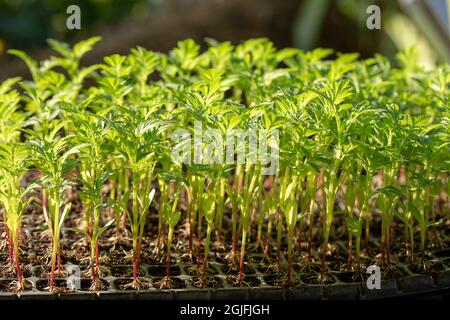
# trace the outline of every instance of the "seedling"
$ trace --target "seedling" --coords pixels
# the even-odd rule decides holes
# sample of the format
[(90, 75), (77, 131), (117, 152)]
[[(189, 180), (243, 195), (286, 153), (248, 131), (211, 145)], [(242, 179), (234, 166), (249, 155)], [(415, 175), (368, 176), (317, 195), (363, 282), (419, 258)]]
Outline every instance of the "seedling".
[(74, 168), (76, 161), (70, 157), (79, 152), (78, 146), (70, 147), (69, 143), (70, 135), (63, 137), (59, 137), (58, 133), (66, 123), (62, 123), (54, 128), (46, 138), (42, 140), (31, 140), (28, 145), (31, 151), (31, 160), (41, 171), (44, 175), (41, 179), (42, 187), (48, 192), (48, 209), (43, 206), (43, 211), (52, 242), (50, 282), (50, 290), (53, 290), (55, 269), (57, 269), (59, 276), (61, 269), (61, 254), (60, 243), (61, 229), (66, 218), (71, 208), (71, 203), (64, 204), (64, 191), (71, 187), (67, 177), (68, 172)]
[[(120, 256), (122, 248), (133, 248), (120, 259), (133, 265), (133, 282), (124, 287), (138, 289), (142, 286), (138, 276), (142, 254), (161, 262), (165, 243), (166, 274), (161, 283), (162, 288), (171, 288), (175, 280), (170, 278), (171, 262), (182, 261), (199, 276), (199, 287), (209, 287), (208, 274), (212, 250), (219, 259), (225, 259), (229, 272), (237, 272), (237, 285), (245, 285), (244, 265), (260, 256), (262, 264), (281, 273), (284, 285), (295, 283), (293, 268), (297, 267), (316, 283), (328, 284), (328, 271), (333, 269), (355, 271), (353, 278), (361, 278), (365, 265), (374, 261), (393, 271), (401, 259), (421, 272), (430, 272), (429, 249), (445, 246), (444, 230), (450, 216), (449, 183), (450, 112), (448, 91), (450, 72), (448, 65), (437, 66), (428, 71), (420, 65), (417, 50), (408, 48), (398, 54), (396, 68), (381, 54), (362, 61), (357, 54), (338, 54), (331, 59), (332, 49), (317, 49), (306, 53), (298, 49), (277, 50), (268, 39), (251, 39), (236, 46), (208, 39), (205, 52), (193, 39), (183, 40), (168, 54), (152, 52), (138, 46), (128, 54), (106, 56), (101, 64), (81, 67), (80, 60), (100, 38), (92, 38), (71, 46), (51, 39), (48, 44), (59, 54), (41, 62), (16, 49), (9, 52), (25, 61), (30, 70), (32, 80), (9, 79), (0, 85), (0, 200), (3, 212), (4, 244), (9, 246), (10, 268), (17, 273), (19, 290), (26, 284), (21, 270), (19, 246), (23, 213), (34, 197), (35, 184), (24, 185), (29, 170), (38, 170), (42, 196), (42, 210), (52, 242), (50, 288), (54, 289), (55, 272), (60, 270), (60, 238), (64, 220), (70, 215), (71, 228), (85, 235), (80, 243), (90, 247), (87, 256), (93, 291), (100, 289), (102, 237), (111, 236), (104, 244)], [(245, 134), (238, 137), (238, 148), (225, 156), (224, 138), (235, 130)], [(249, 146), (255, 140), (259, 150), (267, 143), (279, 157), (268, 160)], [(178, 148), (187, 152), (182, 162), (173, 155)], [(257, 131), (277, 135), (261, 142)], [(347, 257), (341, 257), (338, 249), (343, 242), (347, 244)], [(189, 137), (174, 137), (180, 127)], [(274, 164), (274, 170), (267, 174), (266, 166)], [(272, 250), (276, 249), (276, 262), (271, 259)], [(107, 230), (114, 222), (116, 230)]]
[(25, 188), (21, 187), (21, 181), (25, 172), (27, 171), (28, 161), (28, 151), (24, 145), (16, 140), (20, 133), (15, 126), (3, 128), (1, 133), (0, 140), (0, 201), (5, 211), (5, 216), (4, 223), (10, 247), (10, 260), (11, 266), (13, 266), (18, 278), (17, 290), (22, 291), (25, 287), (25, 281), (23, 277), (20, 259), (19, 243), (21, 232), (23, 212), (33, 199), (32, 197), (26, 198), (27, 194), (34, 188), (33, 185), (29, 185)]

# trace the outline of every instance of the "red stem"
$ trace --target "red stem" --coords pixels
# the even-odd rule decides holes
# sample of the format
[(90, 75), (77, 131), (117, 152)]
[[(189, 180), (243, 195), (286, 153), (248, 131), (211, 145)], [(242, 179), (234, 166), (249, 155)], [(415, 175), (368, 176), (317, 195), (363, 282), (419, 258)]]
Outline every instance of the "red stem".
[(289, 251), (288, 256), (288, 262), (287, 279), (288, 283), (291, 283), (292, 277), (292, 257), (291, 250), (287, 250)]
[(241, 250), (240, 259), (240, 268), (238, 282), (240, 284), (242, 283), (244, 276), (244, 250)]
[(303, 225), (301, 222), (299, 230), (298, 243), (298, 247), (299, 257), (301, 257), (302, 251), (302, 241)]
[(277, 247), (276, 260), (276, 264), (278, 269), (280, 268), (281, 256), (281, 242), (278, 238), (277, 241)]
[(353, 253), (352, 248), (352, 237), (350, 234), (348, 244), (349, 251), (348, 252), (348, 257), (347, 261), (351, 266)]
[(166, 287), (169, 287), (170, 283), (170, 253), (168, 250), (166, 258)]
[(16, 260), (16, 268), (18, 279), (20, 284), (22, 284), (23, 280), (23, 277), (21, 268), (20, 264), (19, 257), (16, 257), (15, 262)]
[(98, 273), (99, 259), (99, 242), (97, 239), (96, 244), (96, 249), (95, 247), (96, 253), (96, 270)]
[(327, 245), (325, 245), (322, 250), (321, 265), (321, 272), (320, 276), (322, 282), (323, 281), (325, 277), (325, 261), (327, 249)]
[(308, 237), (308, 252), (307, 259), (309, 263), (311, 261), (312, 245), (312, 237), (313, 239), (312, 230), (312, 225), (309, 226)]
[(265, 257), (268, 257), (269, 256), (270, 246), (270, 242), (269, 233), (270, 233), (268, 230), (267, 234), (268, 232), (266, 239), (264, 254)]
[[(199, 218), (199, 223), (197, 237), (197, 254), (196, 261), (198, 270), (199, 269), (201, 265), (201, 256), (200, 258), (201, 252), (200, 254), (201, 248), (201, 218)], [(199, 211), (198, 214), (200, 216), (201, 211)]]
[(9, 252), (11, 268), (14, 269), (14, 264), (15, 258), (14, 256), (13, 241), (8, 229), (7, 237), (9, 244)]
[(233, 264), (236, 259), (237, 253), (237, 235), (235, 234), (233, 235), (232, 244), (232, 258)]
[(193, 222), (192, 213), (191, 211), (189, 218), (189, 250), (190, 256), (192, 256), (193, 246), (193, 231), (194, 233), (193, 226)]
[(133, 259), (133, 275), (134, 281), (137, 281), (137, 274), (138, 262), (136, 252)]
[(205, 285), (206, 283), (206, 279), (207, 263), (207, 259), (206, 257), (203, 263), (203, 269), (201, 283), (201, 284), (202, 289)]

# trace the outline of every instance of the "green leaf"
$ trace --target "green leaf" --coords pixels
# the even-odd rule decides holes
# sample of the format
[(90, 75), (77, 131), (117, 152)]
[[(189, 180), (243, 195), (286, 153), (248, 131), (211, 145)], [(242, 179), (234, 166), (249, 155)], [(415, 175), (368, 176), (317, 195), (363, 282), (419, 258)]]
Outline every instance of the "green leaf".
[(33, 79), (36, 83), (38, 80), (38, 63), (24, 52), (19, 50), (11, 49), (7, 50), (8, 54), (14, 55), (18, 57), (23, 60), (29, 69), (31, 73)]
[(104, 226), (99, 229), (97, 234), (97, 238), (101, 237), (106, 230), (110, 227), (115, 220), (113, 219), (112, 219), (108, 221)]
[(387, 196), (394, 197), (396, 196), (400, 198), (404, 198), (404, 194), (402, 193), (400, 189), (392, 185), (390, 185), (378, 189), (369, 196), (371, 197), (377, 194), (383, 194)]
[(212, 223), (214, 221), (215, 209), (215, 203), (216, 205), (215, 199), (213, 195), (204, 194), (201, 201), (202, 211), (208, 223)]
[(60, 230), (61, 229), (64, 222), (67, 217), (67, 216), (71, 209), (72, 203), (68, 203), (64, 208), (60, 218), (58, 229)]
[(358, 237), (359, 237), (361, 233), (362, 225), (361, 221), (352, 217), (347, 217), (345, 221), (346, 221), (347, 227), (349, 231), (353, 236)]
[(81, 41), (74, 45), (73, 50), (74, 55), (79, 59), (83, 56), (88, 52), (92, 50), (95, 44), (101, 40), (101, 37), (97, 36), (96, 37), (92, 37), (88, 39)]

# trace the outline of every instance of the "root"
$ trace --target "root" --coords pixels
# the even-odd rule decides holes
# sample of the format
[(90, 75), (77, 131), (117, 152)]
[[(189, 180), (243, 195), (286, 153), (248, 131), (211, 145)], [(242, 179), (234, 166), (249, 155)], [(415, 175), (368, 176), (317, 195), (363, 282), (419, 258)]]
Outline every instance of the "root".
[(105, 286), (102, 281), (101, 281), (97, 278), (94, 280), (93, 280), (91, 285), (89, 289), (91, 291), (101, 291), (105, 289)]
[(322, 284), (326, 284), (329, 280), (329, 278), (326, 273), (320, 272), (318, 276), (318, 283)]
[(122, 249), (123, 254), (124, 252), (124, 257), (120, 260), (122, 260), (121, 262), (125, 264), (128, 264), (133, 262), (134, 261), (134, 257), (133, 252), (128, 252)]
[(191, 274), (195, 274), (199, 275), (200, 274), (200, 270), (195, 263), (187, 269), (188, 273)]
[(48, 247), (45, 252), (39, 259), (39, 261), (47, 265), (49, 265), (51, 263), (52, 249), (51, 247)]
[(245, 276), (244, 274), (242, 279), (239, 278), (239, 274), (238, 276), (230, 276), (228, 280), (229, 280), (230, 283), (235, 283), (237, 286), (242, 287), (251, 287), (251, 284), (245, 281)]
[(11, 262), (9, 257), (8, 257), (4, 266), (1, 267), (2, 272), (14, 274), (15, 276), (16, 272), (16, 271), (14, 267), (13, 268), (13, 263)]
[(15, 280), (11, 282), (8, 286), (8, 290), (13, 291), (17, 291), (19, 292), (32, 289), (32, 287), (31, 283), (28, 282), (23, 279), (22, 280), (22, 281)]
[(140, 290), (141, 285), (141, 281), (137, 278), (135, 279), (131, 282), (125, 285), (124, 284), (124, 289), (132, 288), (132, 289), (136, 290)]
[(364, 272), (362, 271), (365, 269), (361, 268), (357, 268), (354, 272), (352, 279), (356, 281), (365, 282), (366, 280), (366, 275), (368, 275)]
[[(106, 267), (102, 266), (99, 265), (95, 272), (96, 274), (96, 281), (100, 281), (97, 279), (107, 275), (108, 271), (108, 270)], [(82, 272), (82, 276), (84, 277), (93, 278), (93, 276), (92, 267), (89, 267), (87, 271)]]
[(171, 289), (172, 287), (173, 281), (169, 278), (171, 277), (165, 276), (159, 281), (155, 282), (155, 285), (161, 289)]
[(297, 279), (293, 274), (289, 280), (289, 277), (286, 275), (285, 275), (279, 278), (279, 285), (283, 287), (290, 287), (294, 286), (298, 281)]
[(91, 242), (87, 241), (85, 237), (82, 237), (82, 238), (78, 240), (73, 244), (72, 248), (81, 248), (79, 247), (88, 248), (90, 244), (90, 243)]
[(299, 271), (302, 272), (307, 273), (311, 273), (313, 262), (314, 261), (310, 262), (309, 260), (306, 260), (305, 263), (300, 263), (299, 266)]
[[(0, 251), (5, 251), (8, 246), (8, 240), (4, 238), (5, 239), (0, 240)], [(3, 233), (2, 236), (3, 237), (4, 237)]]

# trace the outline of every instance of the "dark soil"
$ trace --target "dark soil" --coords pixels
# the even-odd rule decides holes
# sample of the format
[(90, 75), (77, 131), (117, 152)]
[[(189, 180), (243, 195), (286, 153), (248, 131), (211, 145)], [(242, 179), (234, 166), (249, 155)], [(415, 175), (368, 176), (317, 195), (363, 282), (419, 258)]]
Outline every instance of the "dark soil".
[[(69, 292), (72, 291), (68, 288), (66, 279), (54, 279), (54, 284), (53, 286), (54, 292)], [(49, 284), (49, 280), (43, 279), (37, 280), (36, 287), (39, 291), (50, 291)]]
[[(111, 272), (112, 276), (117, 277), (133, 277), (133, 267), (131, 266), (112, 266), (111, 268)], [(145, 276), (145, 270), (141, 267), (137, 270), (137, 274), (140, 278), (141, 277)]]
[[(148, 266), (147, 271), (150, 277), (151, 276), (165, 276), (166, 274), (166, 267), (162, 265), (150, 265), (152, 266)], [(178, 266), (171, 266), (170, 269), (170, 275), (173, 276), (179, 276), (181, 273), (180, 267)]]

